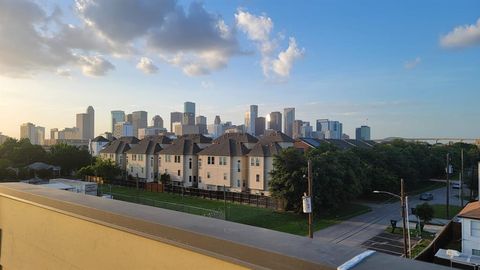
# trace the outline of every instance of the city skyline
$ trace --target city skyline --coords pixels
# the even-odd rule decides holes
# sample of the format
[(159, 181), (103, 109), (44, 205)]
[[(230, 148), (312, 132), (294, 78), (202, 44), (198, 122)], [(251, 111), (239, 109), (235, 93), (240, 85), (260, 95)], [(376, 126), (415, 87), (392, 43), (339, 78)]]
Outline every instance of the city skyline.
[[(407, 1), (390, 3), (368, 1), (364, 4), (317, 2), (302, 6), (296, 3), (250, 2), (237, 1), (197, 4), (187, 1), (176, 3), (189, 19), (188, 12), (198, 11), (202, 22), (221, 21), (216, 32), (205, 41), (203, 48), (185, 46), (194, 39), (171, 40), (181, 51), (172, 49), (172, 44), (156, 43), (155, 48), (135, 47), (135, 53), (124, 48), (104, 48), (102, 42), (87, 44), (81, 42), (85, 19), (95, 21), (93, 8), (87, 5), (78, 13), (73, 2), (65, 1), (58, 7), (63, 12), (58, 18), (65, 28), (46, 25), (47, 29), (63, 29), (72, 39), (61, 44), (66, 56), (85, 55), (77, 61), (49, 57), (36, 57), (36, 44), (30, 42), (32, 51), (19, 51), (0, 40), (0, 48), (5, 48), (0, 55), (0, 131), (5, 135), (19, 138), (19, 124), (31, 122), (49, 129), (75, 126), (73, 115), (84, 110), (85, 106), (92, 105), (97, 116), (95, 135), (111, 130), (110, 110), (120, 109), (129, 112), (144, 110), (151, 116), (158, 114), (166, 120), (172, 111), (183, 111), (183, 102), (189, 100), (196, 103), (198, 114), (207, 117), (209, 123), (217, 115), (226, 120), (239, 124), (244, 122), (245, 111), (251, 103), (259, 106), (258, 116), (265, 117), (268, 113), (290, 107), (296, 107), (296, 118), (312, 123), (321, 118), (335, 119), (343, 123), (344, 132), (354, 138), (356, 126), (367, 125), (373, 128), (372, 138), (398, 137), (479, 137), (480, 127), (474, 125), (478, 111), (475, 101), (480, 99), (478, 71), (480, 23), (478, 12), (480, 3), (473, 1), (447, 3)], [(23, 9), (15, 9), (13, 5), (24, 1), (2, 2), (1, 9), (9, 19), (9, 27), (18, 32), (42, 35), (29, 27), (35, 23), (28, 17), (40, 9), (47, 18), (54, 13), (55, 5), (50, 2), (41, 5), (31, 3)], [(137, 34), (125, 31), (109, 32), (99, 24), (97, 28), (118, 44), (120, 39), (129, 45), (147, 39), (145, 29), (136, 23)], [(213, 58), (225, 61), (210, 63), (206, 54), (213, 42), (230, 53), (219, 55), (216, 50)], [(192, 66), (172, 57), (182, 52), (191, 57)], [(275, 44), (275, 50), (266, 55), (258, 48), (267, 44)], [(12, 44), (24, 44), (23, 35), (13, 36)], [(110, 14), (106, 22), (114, 22), (119, 19)], [(427, 24), (424, 19), (427, 9), (429, 13)], [(187, 20), (185, 25), (190, 30), (191, 22)], [(139, 7), (138, 16), (146, 10)], [(165, 57), (158, 51), (169, 51)]]

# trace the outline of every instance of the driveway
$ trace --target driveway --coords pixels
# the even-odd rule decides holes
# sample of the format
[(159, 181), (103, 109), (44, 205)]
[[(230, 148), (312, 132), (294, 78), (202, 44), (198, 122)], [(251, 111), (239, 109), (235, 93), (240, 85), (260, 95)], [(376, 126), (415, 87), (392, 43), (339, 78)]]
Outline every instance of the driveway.
[[(368, 240), (378, 235), (384, 231), (386, 227), (390, 225), (390, 220), (397, 220), (397, 226), (402, 226), (401, 217), (401, 211), (400, 202), (382, 204), (375, 204), (371, 203), (365, 204), (371, 207), (372, 211), (352, 218), (335, 225), (323, 229), (314, 233), (314, 238), (333, 243), (341, 244), (354, 247), (359, 247)], [(446, 204), (446, 188), (440, 188), (435, 190), (428, 191), (434, 195), (434, 200), (427, 202), (430, 204)], [(451, 189), (450, 194), (450, 205), (460, 205), (460, 199), (452, 196), (458, 194), (458, 190)], [(419, 199), (419, 194), (409, 198), (409, 209), (424, 202)], [(410, 216), (411, 220), (415, 220), (415, 216)]]

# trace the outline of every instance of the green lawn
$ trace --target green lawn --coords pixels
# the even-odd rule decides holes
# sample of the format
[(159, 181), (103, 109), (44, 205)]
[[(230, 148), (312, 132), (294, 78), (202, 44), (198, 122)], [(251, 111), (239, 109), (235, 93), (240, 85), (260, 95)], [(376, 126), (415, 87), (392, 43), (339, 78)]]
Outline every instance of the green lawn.
[[(307, 215), (298, 214), (287, 212), (279, 212), (269, 209), (261, 208), (235, 203), (227, 202), (227, 220), (240, 223), (304, 236), (308, 234)], [(183, 196), (176, 194), (151, 192), (140, 190), (138, 191), (134, 188), (111, 186), (111, 193), (132, 196), (131, 198), (138, 197), (152, 200), (191, 206), (225, 212), (224, 201), (211, 200), (195, 197)], [(314, 229), (319, 230), (337, 223), (354, 216), (371, 211), (367, 206), (356, 204), (348, 204), (340, 210), (338, 210), (333, 213), (326, 213), (318, 217), (314, 218)], [(106, 184), (103, 188), (104, 193), (109, 193), (110, 189)]]
[[(448, 219), (446, 217), (446, 205), (440, 204), (434, 204), (430, 206), (432, 206), (434, 210), (434, 218)], [(449, 208), (449, 213), (450, 219), (460, 212), (462, 208), (463, 207), (450, 205)]]

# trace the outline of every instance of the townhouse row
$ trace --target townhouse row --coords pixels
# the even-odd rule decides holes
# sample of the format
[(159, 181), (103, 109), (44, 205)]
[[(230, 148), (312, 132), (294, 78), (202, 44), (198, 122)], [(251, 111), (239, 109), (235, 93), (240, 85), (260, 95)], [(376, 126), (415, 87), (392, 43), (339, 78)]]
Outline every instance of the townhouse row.
[(163, 175), (168, 175), (172, 184), (187, 187), (196, 187), (209, 190), (223, 190), (268, 195), (268, 184), (270, 180), (270, 173), (273, 168), (273, 157), (283, 149), (294, 146), (294, 140), (281, 132), (276, 132), (258, 138), (246, 133), (227, 133), (214, 140), (208, 137), (199, 134), (182, 136), (174, 140), (165, 136), (159, 136), (147, 137), (141, 141), (133, 137), (124, 137), (107, 144), (99, 153), (102, 158), (112, 160), (130, 176), (145, 182), (154, 182)]

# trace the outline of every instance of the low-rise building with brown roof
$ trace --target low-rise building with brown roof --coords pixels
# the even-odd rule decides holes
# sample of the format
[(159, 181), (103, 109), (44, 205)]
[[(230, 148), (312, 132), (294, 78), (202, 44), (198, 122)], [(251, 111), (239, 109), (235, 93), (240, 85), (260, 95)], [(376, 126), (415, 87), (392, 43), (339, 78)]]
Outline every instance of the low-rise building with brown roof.
[(463, 208), (457, 216), (461, 220), (462, 226), (462, 253), (467, 255), (471, 255), (480, 256), (480, 202), (476, 201), (468, 204)]
[(126, 157), (127, 163), (126, 167), (128, 175), (134, 178), (138, 178), (140, 181), (149, 182), (153, 182), (157, 178), (158, 174), (158, 153), (162, 150), (162, 146), (159, 142), (163, 142), (157, 138), (153, 137), (147, 137), (142, 139), (139, 143), (127, 151), (126, 152)]
[(101, 158), (113, 161), (118, 166), (124, 171), (126, 170), (126, 164), (127, 166), (126, 157), (126, 152), (140, 141), (135, 137), (123, 137), (113, 141), (106, 145), (99, 153)]

